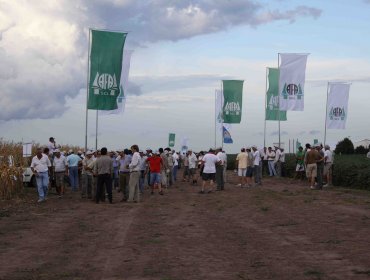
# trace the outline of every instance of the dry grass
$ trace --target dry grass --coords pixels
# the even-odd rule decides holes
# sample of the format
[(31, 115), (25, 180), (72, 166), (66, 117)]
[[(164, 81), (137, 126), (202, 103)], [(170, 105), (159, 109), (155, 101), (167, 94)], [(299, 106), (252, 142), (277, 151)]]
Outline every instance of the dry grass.
[[(0, 199), (11, 199), (20, 195), (23, 191), (23, 167), (30, 166), (32, 158), (33, 157), (23, 158), (23, 147), (22, 143), (10, 141), (6, 141), (0, 138)], [(75, 151), (82, 150), (80, 147), (64, 145), (59, 148), (63, 151), (68, 151), (71, 149)], [(32, 148), (32, 155), (36, 155), (36, 149), (39, 147), (44, 147), (39, 144), (34, 144)], [(10, 164), (8, 159), (9, 155), (13, 157), (14, 165)]]

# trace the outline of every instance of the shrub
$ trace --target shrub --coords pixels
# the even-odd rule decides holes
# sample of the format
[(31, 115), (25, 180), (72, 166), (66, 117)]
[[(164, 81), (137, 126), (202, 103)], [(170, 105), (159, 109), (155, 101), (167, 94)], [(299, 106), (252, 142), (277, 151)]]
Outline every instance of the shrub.
[(363, 146), (361, 145), (355, 148), (355, 153), (358, 154), (367, 154), (369, 150), (370, 149), (367, 149)]
[(345, 138), (339, 142), (338, 143), (336, 147), (335, 152), (337, 154), (353, 154), (354, 152), (354, 146), (352, 142), (349, 138)]

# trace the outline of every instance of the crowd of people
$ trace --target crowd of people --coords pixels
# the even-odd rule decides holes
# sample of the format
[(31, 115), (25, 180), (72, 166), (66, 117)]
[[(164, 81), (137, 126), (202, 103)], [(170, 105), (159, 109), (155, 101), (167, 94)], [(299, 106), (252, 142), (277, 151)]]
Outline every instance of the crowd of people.
[[(145, 151), (140, 149), (136, 144), (127, 149), (116, 151), (109, 151), (104, 147), (99, 150), (93, 151), (89, 150), (84, 153), (79, 150), (76, 154), (73, 150), (65, 151), (60, 151), (53, 137), (50, 137), (48, 146), (44, 149), (38, 148), (36, 154), (32, 159), (31, 168), (36, 178), (37, 188), (39, 196), (38, 202), (46, 201), (49, 187), (55, 187), (57, 193), (61, 198), (65, 193), (68, 184), (73, 192), (80, 192), (82, 198), (90, 199), (98, 203), (107, 199), (113, 204), (113, 188), (120, 194), (120, 202), (140, 202), (140, 197), (147, 188), (153, 194), (157, 192), (160, 196), (164, 194), (164, 190), (173, 185), (178, 179), (193, 185), (197, 185), (200, 178), (202, 182), (199, 193), (201, 194), (224, 190), (226, 180), (227, 158), (225, 151), (220, 148), (206, 152), (195, 153), (191, 150), (181, 153), (169, 148), (154, 150), (147, 147)], [(262, 184), (262, 175), (267, 173), (269, 177), (278, 176), (285, 177), (285, 156), (284, 149), (279, 147), (258, 149), (256, 145), (251, 147), (243, 148), (236, 158), (236, 171), (240, 181), (236, 186), (243, 187), (258, 186)], [(322, 189), (325, 176), (327, 186), (331, 181), (331, 175), (332, 154), (329, 146), (316, 145), (312, 148), (307, 143), (305, 151), (301, 146), (296, 154), (296, 178), (304, 179), (306, 174), (312, 189)], [(183, 170), (181, 179), (177, 175), (180, 165)]]

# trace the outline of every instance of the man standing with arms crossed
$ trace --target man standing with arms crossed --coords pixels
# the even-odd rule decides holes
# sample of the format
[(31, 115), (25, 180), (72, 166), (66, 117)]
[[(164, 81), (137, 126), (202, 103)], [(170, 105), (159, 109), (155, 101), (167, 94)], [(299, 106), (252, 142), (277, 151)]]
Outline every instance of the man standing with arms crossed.
[(136, 144), (131, 146), (131, 150), (133, 154), (131, 162), (129, 165), (130, 172), (129, 191), (129, 197), (127, 201), (128, 202), (135, 202), (139, 203), (140, 201), (140, 192), (139, 188), (141, 169), (141, 158), (138, 145), (137, 146)]

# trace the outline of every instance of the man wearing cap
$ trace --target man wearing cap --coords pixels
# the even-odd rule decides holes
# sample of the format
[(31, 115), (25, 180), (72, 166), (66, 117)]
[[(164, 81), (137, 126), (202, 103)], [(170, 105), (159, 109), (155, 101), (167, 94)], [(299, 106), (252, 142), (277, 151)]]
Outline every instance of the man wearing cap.
[(163, 148), (160, 148), (159, 150), (161, 161), (162, 159), (161, 172), (161, 179), (162, 187), (166, 187), (167, 189), (168, 185), (167, 176), (167, 172), (169, 169), (167, 158), (166, 152), (167, 154), (168, 152), (163, 150)]
[(82, 161), (82, 190), (81, 197), (84, 198), (87, 196), (88, 200), (92, 198), (92, 188), (93, 174), (92, 169), (88, 167), (95, 161), (92, 157), (93, 153), (92, 151), (88, 151), (86, 152), (86, 156)]
[(325, 164), (324, 169), (324, 177), (326, 177), (326, 183), (323, 187), (327, 187), (331, 185), (332, 183), (332, 170), (333, 156), (331, 150), (330, 152), (330, 147), (329, 145), (325, 145), (324, 164)]
[(37, 187), (39, 196), (38, 203), (45, 201), (47, 198), (48, 191), (49, 177), (49, 168), (51, 168), (51, 163), (47, 155), (43, 154), (41, 148), (38, 148), (37, 151), (36, 156), (33, 157), (31, 164), (31, 169), (34, 174), (36, 177)]
[(77, 155), (76, 154), (75, 155), (73, 150), (70, 150), (70, 154), (67, 158), (68, 172), (70, 180), (72, 191), (76, 192), (78, 191), (79, 181), (78, 171), (79, 161), (80, 163), (82, 159)]
[(55, 149), (54, 152), (55, 156), (52, 164), (55, 178), (56, 190), (58, 195), (60, 196), (64, 195), (65, 191), (65, 187), (64, 176), (67, 175), (67, 162), (65, 157), (60, 153), (59, 149)]

